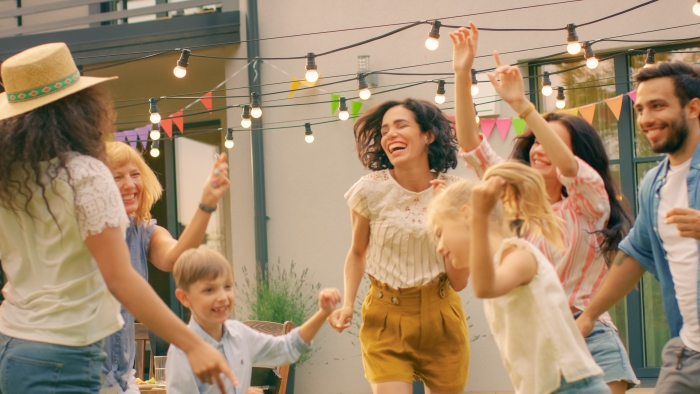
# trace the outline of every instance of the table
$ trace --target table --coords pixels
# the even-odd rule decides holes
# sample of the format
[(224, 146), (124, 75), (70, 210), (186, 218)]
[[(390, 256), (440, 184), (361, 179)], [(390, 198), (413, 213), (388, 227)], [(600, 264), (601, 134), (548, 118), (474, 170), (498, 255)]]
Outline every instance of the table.
[(161, 388), (156, 388), (152, 389), (146, 390), (141, 391), (141, 393), (146, 394), (166, 394), (166, 390), (165, 388), (159, 389)]

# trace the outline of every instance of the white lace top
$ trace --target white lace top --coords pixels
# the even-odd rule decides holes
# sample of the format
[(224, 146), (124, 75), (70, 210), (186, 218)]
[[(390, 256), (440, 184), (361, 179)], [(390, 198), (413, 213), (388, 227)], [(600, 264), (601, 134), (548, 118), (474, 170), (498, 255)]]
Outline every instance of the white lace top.
[[(444, 258), (436, 252), (432, 234), (427, 225), (426, 214), (428, 204), (433, 195), (433, 187), (420, 192), (411, 192), (400, 186), (387, 170), (380, 170), (364, 176), (344, 195), (351, 209), (370, 220), (370, 240), (366, 258), (366, 271), (376, 279), (395, 288), (406, 288), (427, 284), (445, 271)], [(438, 179), (445, 180), (449, 185), (460, 180), (458, 177), (440, 174)]]
[[(47, 209), (39, 187), (32, 185), (32, 194), (28, 209), (32, 216), (25, 211), (16, 212), (0, 207), (0, 259), (8, 281), (2, 290), (5, 300), (0, 307), (0, 333), (22, 339), (69, 346), (84, 346), (98, 341), (119, 330), (123, 322), (120, 313), (120, 305), (108, 290), (99, 270), (84, 241), (87, 236), (101, 233), (107, 227), (120, 227), (124, 232), (129, 222), (118, 190), (111, 173), (103, 163), (91, 157), (73, 154), (66, 164), (67, 170), (61, 170), (46, 192), (46, 198), (56, 221)], [(42, 169), (55, 166), (55, 161), (42, 163)]]

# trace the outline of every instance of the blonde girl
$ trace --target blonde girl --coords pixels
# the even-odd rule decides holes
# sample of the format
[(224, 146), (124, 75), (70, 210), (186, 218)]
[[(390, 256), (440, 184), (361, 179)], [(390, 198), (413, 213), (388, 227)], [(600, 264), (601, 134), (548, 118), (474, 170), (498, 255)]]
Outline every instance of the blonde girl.
[(439, 191), (429, 206), (428, 218), (437, 240), (437, 251), (446, 258), (446, 264), (469, 269), (474, 293), (478, 298), (483, 298), (486, 317), (506, 368), (517, 393), (537, 394), (564, 393), (592, 394), (611, 393), (602, 378), (603, 372), (592, 358), (568, 308), (567, 299), (552, 265), (534, 245), (518, 237), (518, 231), (541, 237), (561, 248), (562, 242), (559, 232), (561, 221), (555, 215), (547, 202), (543, 179), (535, 170), (518, 163), (508, 162), (492, 166), (484, 176), (485, 182), (462, 181)]

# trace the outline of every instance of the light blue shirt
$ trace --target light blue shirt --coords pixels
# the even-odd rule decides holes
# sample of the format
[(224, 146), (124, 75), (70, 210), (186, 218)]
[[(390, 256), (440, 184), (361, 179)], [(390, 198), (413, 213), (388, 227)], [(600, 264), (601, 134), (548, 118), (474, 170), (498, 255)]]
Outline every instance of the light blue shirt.
[[(259, 332), (236, 320), (227, 320), (224, 324), (224, 331), (221, 341), (216, 341), (197, 324), (193, 317), (188, 326), (207, 343), (222, 353), (239, 381), (239, 385), (236, 389), (236, 394), (243, 394), (251, 385), (252, 367), (275, 367), (294, 363), (305, 353), (312, 349), (312, 345), (306, 344), (300, 336), (298, 327), (285, 335), (277, 337)], [(193, 374), (186, 354), (174, 345), (170, 345), (166, 365), (167, 394), (208, 394), (219, 393), (218, 386), (203, 383)], [(227, 394), (234, 394), (232, 384), (225, 378)]]
[[(648, 171), (643, 180), (639, 192), (639, 212), (633, 227), (627, 236), (619, 245), (619, 249), (636, 259), (642, 267), (654, 275), (660, 282), (662, 297), (671, 337), (678, 337), (683, 324), (683, 320), (679, 308), (672, 276), (661, 238), (658, 233), (657, 216), (660, 199), (660, 191), (666, 182), (666, 178), (669, 168), (669, 162), (667, 157), (660, 165)], [(691, 160), (691, 164), (687, 179), (689, 208), (700, 211), (700, 144), (698, 144)], [(700, 275), (698, 275), (698, 308), (700, 311)], [(697, 267), (700, 271), (700, 263)]]

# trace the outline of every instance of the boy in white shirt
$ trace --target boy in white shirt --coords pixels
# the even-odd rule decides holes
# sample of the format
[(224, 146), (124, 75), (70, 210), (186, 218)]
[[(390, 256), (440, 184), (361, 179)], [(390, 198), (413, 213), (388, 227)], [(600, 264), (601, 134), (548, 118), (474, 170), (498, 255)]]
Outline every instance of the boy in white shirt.
[[(184, 252), (176, 262), (173, 272), (177, 288), (175, 295), (181, 303), (191, 311), (192, 317), (188, 326), (203, 339), (222, 353), (226, 358), (230, 367), (238, 378), (239, 386), (234, 388), (228, 383), (226, 392), (230, 394), (244, 393), (249, 394), (263, 393), (260, 389), (250, 388), (252, 367), (257, 366), (275, 367), (296, 362), (302, 355), (311, 349), (311, 341), (341, 299), (339, 291), (335, 289), (324, 289), (319, 292), (319, 311), (303, 324), (286, 335), (277, 337), (256, 331), (239, 321), (228, 319), (234, 301), (233, 283), (233, 273), (230, 265), (224, 256), (210, 249), (200, 248)], [(167, 393), (174, 394), (219, 393), (218, 387), (207, 382), (199, 381), (192, 372), (184, 352), (171, 344), (168, 353), (166, 368)]]

